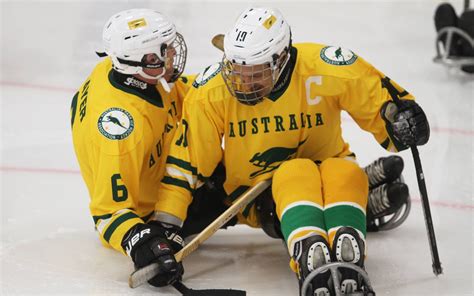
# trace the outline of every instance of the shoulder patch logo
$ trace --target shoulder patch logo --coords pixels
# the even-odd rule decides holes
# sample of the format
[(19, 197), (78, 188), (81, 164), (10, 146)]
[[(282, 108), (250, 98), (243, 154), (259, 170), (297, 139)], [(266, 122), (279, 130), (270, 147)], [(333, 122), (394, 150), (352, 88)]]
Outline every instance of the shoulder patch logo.
[(356, 60), (357, 59), (357, 55), (352, 52), (351, 50), (340, 47), (332, 46), (329, 46), (325, 47), (321, 50), (320, 55), (321, 59), (327, 63), (333, 65), (349, 65), (353, 64)]
[(133, 118), (130, 113), (123, 109), (114, 107), (108, 109), (102, 113), (98, 120), (98, 128), (101, 134), (107, 138), (113, 140), (120, 140), (124, 139), (129, 136), (132, 132), (134, 128), (134, 122)]
[(220, 73), (222, 67), (220, 62), (212, 65), (208, 67), (202, 72), (198, 75), (192, 85), (196, 88), (205, 84), (219, 73)]

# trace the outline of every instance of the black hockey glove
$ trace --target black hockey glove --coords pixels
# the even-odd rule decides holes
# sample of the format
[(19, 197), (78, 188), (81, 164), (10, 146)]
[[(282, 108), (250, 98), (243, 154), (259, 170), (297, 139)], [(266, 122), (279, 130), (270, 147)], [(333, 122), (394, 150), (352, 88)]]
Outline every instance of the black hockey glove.
[(417, 145), (418, 146), (423, 145), (428, 142), (430, 134), (430, 127), (426, 115), (420, 106), (414, 100), (400, 100), (401, 105), (400, 109), (393, 101), (389, 101), (384, 104), (381, 109), (381, 115), (386, 123), (386, 128), (396, 147), (399, 151), (404, 150), (413, 145)]
[(138, 224), (131, 229), (124, 237), (122, 242), (122, 246), (127, 253), (133, 260), (136, 269), (144, 267), (152, 263), (158, 263), (160, 268), (159, 274), (147, 282), (153, 286), (160, 287), (172, 284), (182, 277), (184, 270), (181, 262), (178, 263), (175, 259), (174, 254), (183, 248), (184, 244), (184, 240), (176, 233), (178, 228), (153, 221), (146, 224)]

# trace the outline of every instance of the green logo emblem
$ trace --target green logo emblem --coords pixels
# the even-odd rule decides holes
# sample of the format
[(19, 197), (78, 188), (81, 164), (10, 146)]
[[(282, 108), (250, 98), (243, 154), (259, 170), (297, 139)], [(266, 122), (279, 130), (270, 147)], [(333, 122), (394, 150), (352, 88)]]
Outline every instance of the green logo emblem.
[(98, 128), (102, 135), (112, 140), (120, 140), (124, 139), (132, 133), (134, 126), (134, 121), (130, 113), (120, 108), (110, 108), (101, 114), (98, 120)]
[(321, 51), (320, 56), (326, 63), (334, 65), (350, 65), (354, 63), (356, 61), (357, 57), (351, 50), (340, 47), (330, 46), (326, 46), (328, 47), (324, 47)]
[(306, 140), (304, 140), (297, 145), (299, 146), (294, 148), (278, 147), (273, 147), (269, 149), (262, 153), (256, 153), (249, 161), (255, 166), (262, 168), (250, 174), (250, 178), (255, 178), (255, 177), (272, 171), (278, 168), (283, 162), (292, 158), (297, 151), (298, 147), (302, 145)]

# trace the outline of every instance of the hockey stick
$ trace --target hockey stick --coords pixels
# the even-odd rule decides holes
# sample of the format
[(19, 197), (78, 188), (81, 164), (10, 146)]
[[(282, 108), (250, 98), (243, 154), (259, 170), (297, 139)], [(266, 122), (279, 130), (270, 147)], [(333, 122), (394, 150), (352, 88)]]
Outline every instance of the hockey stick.
[(224, 35), (222, 34), (218, 34), (213, 37), (211, 41), (214, 46), (218, 49), (222, 51), (224, 51)]
[[(270, 185), (271, 181), (269, 179), (258, 183), (254, 186), (250, 188), (243, 194), (223, 213), (210, 224), (179, 252), (175, 254), (176, 261), (180, 262), (191, 253), (196, 250), (199, 246), (221, 228), (226, 223), (239, 213), (238, 212), (251, 202), (253, 200)], [(159, 270), (159, 266), (156, 262), (147, 266), (137, 270), (132, 273), (129, 278), (129, 286), (132, 288), (136, 288), (149, 280), (158, 274)]]
[[(418, 150), (416, 145), (410, 146), (412, 153), (414, 161), (417, 177), (418, 185), (422, 201), (423, 209), (425, 220), (426, 227), (428, 232), (429, 241), (432, 260), (432, 266), (434, 274), (437, 276), (443, 272), (440, 261), (438, 251), (437, 245), (431, 214), (425, 181), (424, 175)], [(401, 103), (399, 97), (400, 93), (394, 86), (390, 81), (390, 77), (386, 77), (382, 79), (382, 83), (383, 87), (387, 89), (391, 97), (396, 105), (400, 108)]]
[(198, 290), (190, 289), (183, 284), (182, 282), (178, 281), (172, 284), (172, 286), (177, 290), (184, 296), (246, 296), (246, 292), (241, 290), (223, 289), (208, 289)]

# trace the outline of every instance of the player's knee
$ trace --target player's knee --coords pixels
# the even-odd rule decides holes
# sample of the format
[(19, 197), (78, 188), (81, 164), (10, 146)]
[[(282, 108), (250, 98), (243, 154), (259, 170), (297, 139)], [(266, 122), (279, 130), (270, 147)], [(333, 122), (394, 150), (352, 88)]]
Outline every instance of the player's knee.
[(341, 158), (330, 158), (324, 161), (323, 161), (320, 167), (322, 184), (324, 189), (326, 202), (331, 202), (332, 199), (338, 199), (344, 196), (345, 198), (349, 197), (361, 204), (366, 204), (368, 193), (368, 178), (364, 171), (360, 168), (358, 164), (349, 160)]
[(304, 200), (313, 201), (319, 204), (322, 204), (321, 183), (321, 179), (318, 167), (314, 162), (308, 159), (294, 159), (285, 162), (277, 169), (273, 177), (272, 191), (274, 200), (278, 208), (294, 202)]
[(285, 188), (291, 187), (295, 184), (300, 184), (303, 186), (314, 186), (320, 188), (321, 184), (320, 175), (319, 170), (316, 164), (312, 161), (308, 159), (293, 159), (283, 163), (275, 172), (273, 178), (273, 183), (272, 188), (275, 195), (275, 190), (280, 191), (286, 191)]
[(317, 166), (312, 160), (308, 159), (300, 158), (296, 158), (298, 159), (293, 159), (283, 162), (275, 172), (273, 179), (286, 179), (291, 176), (295, 177), (295, 175), (302, 176), (309, 176), (314, 177), (315, 175), (319, 175), (319, 171)]

